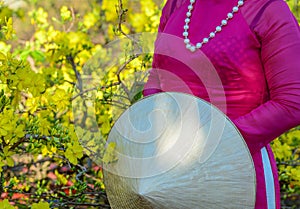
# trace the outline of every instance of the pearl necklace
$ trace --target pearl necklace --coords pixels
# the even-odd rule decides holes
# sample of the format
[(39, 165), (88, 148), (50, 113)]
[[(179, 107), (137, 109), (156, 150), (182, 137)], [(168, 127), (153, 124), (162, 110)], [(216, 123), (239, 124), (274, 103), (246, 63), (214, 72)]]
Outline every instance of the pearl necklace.
[(191, 20), (190, 18), (192, 15), (192, 11), (194, 7), (195, 6), (193, 6), (196, 0), (190, 0), (190, 4), (188, 7), (188, 13), (187, 11), (186, 16), (183, 35), (184, 37), (184, 42), (186, 46), (186, 48), (192, 52), (194, 52), (197, 50), (195, 49), (200, 49), (203, 45), (209, 42), (209, 40), (215, 37), (217, 33), (221, 32), (223, 26), (227, 25), (228, 21), (232, 19), (235, 13), (237, 13), (240, 7), (244, 5), (244, 0), (238, 0), (238, 4), (231, 9), (233, 10), (229, 13), (227, 15), (226, 19), (224, 19), (222, 20), (220, 25), (218, 25), (215, 29), (215, 31), (211, 32), (208, 37), (203, 38), (203, 40), (195, 45), (195, 46), (190, 43), (189, 34), (188, 32), (189, 28), (189, 24)]

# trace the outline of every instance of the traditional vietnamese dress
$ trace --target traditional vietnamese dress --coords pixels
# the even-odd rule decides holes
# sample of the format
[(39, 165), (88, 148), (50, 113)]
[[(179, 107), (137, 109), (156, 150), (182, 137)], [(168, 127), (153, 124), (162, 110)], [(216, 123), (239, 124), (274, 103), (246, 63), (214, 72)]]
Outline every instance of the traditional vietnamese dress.
[[(280, 195), (276, 163), (269, 143), (284, 132), (300, 124), (300, 32), (298, 24), (284, 0), (245, 0), (244, 4), (213, 38), (209, 38), (208, 42), (194, 52), (187, 50), (183, 35), (187, 9), (190, 4), (190, 0), (168, 0), (163, 10), (160, 23), (158, 36), (155, 45), (155, 51), (153, 64), (148, 81), (145, 86), (144, 91), (145, 96), (164, 91), (173, 91), (190, 93), (212, 103), (224, 112), (235, 124), (243, 136), (249, 148), (255, 165), (257, 182), (256, 203), (255, 209), (267, 209), (280, 208)], [(237, 3), (237, 0), (196, 0), (190, 20), (189, 27), (189, 40), (195, 45), (209, 35), (222, 21)]]

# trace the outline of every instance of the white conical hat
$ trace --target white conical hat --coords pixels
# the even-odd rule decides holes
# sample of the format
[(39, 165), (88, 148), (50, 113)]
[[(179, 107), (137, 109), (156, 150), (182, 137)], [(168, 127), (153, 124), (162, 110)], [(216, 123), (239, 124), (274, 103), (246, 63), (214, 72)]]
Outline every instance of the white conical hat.
[(253, 209), (255, 204), (255, 172), (252, 158), (242, 137), (230, 120), (220, 111), (209, 103), (190, 95), (181, 93), (162, 93), (144, 98), (127, 109), (116, 122), (111, 131), (108, 138), (108, 143), (116, 143), (115, 152), (117, 160), (104, 165), (104, 181), (110, 205), (114, 209), (154, 209), (158, 208), (173, 209), (194, 209), (199, 208), (210, 209), (214, 208), (218, 209), (222, 208)]

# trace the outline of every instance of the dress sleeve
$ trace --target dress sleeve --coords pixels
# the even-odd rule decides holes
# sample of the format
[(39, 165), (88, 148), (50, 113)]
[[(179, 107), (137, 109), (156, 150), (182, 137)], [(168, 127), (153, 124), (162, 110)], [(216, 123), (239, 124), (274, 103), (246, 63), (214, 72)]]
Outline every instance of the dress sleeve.
[(158, 30), (158, 32), (163, 32), (165, 26), (168, 20), (172, 13), (184, 3), (188, 0), (167, 0), (167, 1), (163, 8), (160, 20), (160, 24)]
[[(156, 54), (154, 54), (152, 66), (152, 68), (149, 72), (149, 76), (147, 81), (144, 87), (143, 91), (143, 95), (146, 96), (157, 93), (161, 92), (159, 77), (157, 70), (157, 66), (156, 64), (158, 60)], [(172, 13), (178, 6), (182, 1), (180, 0), (167, 0), (166, 4), (164, 5), (160, 19), (160, 22), (158, 30), (158, 35), (164, 31), (164, 28), (169, 18)]]
[(266, 7), (257, 23), (254, 27), (254, 31), (261, 42), (261, 58), (264, 66), (265, 76), (269, 91), (269, 101), (261, 105), (249, 113), (234, 120), (233, 121), (244, 137), (249, 149), (253, 153), (258, 151), (284, 132), (296, 126), (300, 125), (300, 32), (298, 24), (287, 5), (283, 0), (274, 1)]

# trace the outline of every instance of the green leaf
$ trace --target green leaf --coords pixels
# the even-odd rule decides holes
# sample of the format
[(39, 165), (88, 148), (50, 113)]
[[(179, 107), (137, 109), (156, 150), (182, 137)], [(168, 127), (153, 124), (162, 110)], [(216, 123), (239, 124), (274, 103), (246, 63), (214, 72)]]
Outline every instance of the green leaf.
[(46, 58), (43, 52), (36, 50), (30, 52), (30, 56), (37, 61), (42, 62), (44, 62)]
[(50, 207), (48, 203), (46, 202), (38, 202), (40, 203), (35, 203), (32, 205), (32, 209), (50, 209)]
[(104, 135), (109, 133), (111, 128), (111, 126), (109, 122), (110, 121), (105, 121), (101, 126), (101, 131), (103, 135), (104, 133)]
[(1, 52), (0, 53), (0, 61), (5, 61), (6, 59), (6, 55)]
[(8, 200), (6, 199), (1, 202), (0, 203), (0, 208), (3, 209), (13, 209), (15, 208), (11, 205), (10, 204)]
[(11, 157), (7, 157), (6, 159), (7, 165), (11, 167), (14, 166), (14, 162), (12, 158)]
[(32, 50), (25, 50), (19, 55), (22, 60), (26, 60), (29, 55), (30, 55), (31, 51)]

